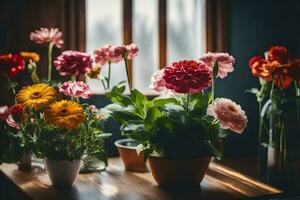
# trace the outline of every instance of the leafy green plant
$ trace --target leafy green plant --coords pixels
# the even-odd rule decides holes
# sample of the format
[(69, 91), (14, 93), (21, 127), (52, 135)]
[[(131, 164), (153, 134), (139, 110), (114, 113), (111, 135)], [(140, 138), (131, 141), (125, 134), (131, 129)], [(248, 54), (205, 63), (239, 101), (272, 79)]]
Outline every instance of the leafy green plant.
[(139, 142), (138, 150), (145, 152), (146, 158), (151, 154), (157, 154), (166, 157), (192, 157), (206, 155), (215, 156), (221, 159), (220, 143), (220, 139), (228, 135), (224, 130), (220, 131), (220, 125), (213, 117), (206, 115), (207, 106), (211, 101), (211, 93), (205, 94), (201, 93), (188, 95), (178, 95), (175, 97), (166, 97), (160, 96), (150, 100), (138, 90), (133, 89), (130, 96), (125, 95), (125, 85), (121, 83), (105, 94), (113, 103), (103, 108), (107, 111), (121, 124), (121, 130), (122, 134)]

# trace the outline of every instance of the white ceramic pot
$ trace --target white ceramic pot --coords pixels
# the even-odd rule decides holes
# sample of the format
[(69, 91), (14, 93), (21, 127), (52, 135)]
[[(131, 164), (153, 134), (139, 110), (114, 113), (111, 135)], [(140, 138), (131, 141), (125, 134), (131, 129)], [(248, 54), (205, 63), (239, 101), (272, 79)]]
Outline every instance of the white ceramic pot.
[(45, 164), (48, 174), (49, 177), (53, 185), (53, 186), (62, 187), (70, 187), (73, 183), (79, 172), (80, 166), (80, 160), (69, 161), (65, 160), (53, 160), (46, 158), (45, 159)]

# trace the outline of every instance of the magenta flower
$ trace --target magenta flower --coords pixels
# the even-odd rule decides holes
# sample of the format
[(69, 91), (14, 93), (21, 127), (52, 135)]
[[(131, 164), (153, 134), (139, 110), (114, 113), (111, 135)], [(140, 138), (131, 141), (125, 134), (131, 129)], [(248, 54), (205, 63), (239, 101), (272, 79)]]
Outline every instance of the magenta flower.
[(221, 126), (221, 128), (225, 129), (229, 129), (237, 133), (242, 133), (246, 127), (248, 122), (247, 117), (245, 113), (238, 104), (229, 99), (223, 98), (216, 98), (214, 102), (208, 106), (207, 110), (207, 114), (214, 117), (220, 122)]
[(221, 79), (225, 78), (228, 74), (229, 73), (234, 71), (233, 64), (234, 66), (235, 61), (234, 57), (230, 55), (227, 53), (214, 53), (208, 52), (208, 53), (203, 55), (200, 59), (201, 60), (204, 62), (209, 66), (213, 68), (217, 61), (218, 65), (218, 72), (217, 77), (220, 77)]
[(159, 70), (154, 73), (153, 74), (151, 78), (151, 86), (150, 84), (149, 88), (154, 90), (158, 92), (160, 92), (164, 90), (165, 88), (166, 90), (166, 83), (164, 79), (163, 80), (164, 73), (164, 69), (160, 69), (162, 70)]
[(90, 55), (84, 52), (72, 51), (68, 50), (70, 51), (65, 51), (59, 56), (58, 56), (54, 62), (54, 64), (60, 75), (64, 76), (68, 75), (75, 76), (82, 74), (84, 74), (90, 70), (92, 62), (92, 59)]
[(76, 82), (68, 81), (69, 82), (65, 82), (60, 86), (59, 91), (60, 92), (68, 96), (75, 97), (80, 97), (84, 99), (88, 99), (93, 95), (88, 85), (81, 81)]
[(31, 32), (30, 35), (30, 40), (38, 44), (51, 43), (53, 43), (57, 48), (61, 48), (64, 42), (62, 38), (62, 32), (57, 28), (49, 28), (51, 29), (45, 28), (40, 28), (40, 30), (35, 30), (35, 32)]
[(105, 45), (100, 48), (94, 50), (94, 55), (95, 61), (97, 64), (104, 65), (109, 62), (116, 63), (118, 63), (121, 59), (122, 61), (122, 57), (119, 53), (118, 55), (115, 50), (117, 47), (113, 45)]

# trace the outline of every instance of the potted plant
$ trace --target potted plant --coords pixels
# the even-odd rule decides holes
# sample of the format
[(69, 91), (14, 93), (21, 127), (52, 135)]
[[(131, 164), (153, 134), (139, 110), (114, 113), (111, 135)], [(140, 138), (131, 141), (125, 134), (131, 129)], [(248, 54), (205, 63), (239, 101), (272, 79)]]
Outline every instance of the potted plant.
[[(1, 117), (0, 120), (3, 125), (5, 133), (3, 134), (5, 139), (6, 143), (0, 155), (0, 162), (17, 162), (20, 170), (29, 171), (31, 168), (31, 157), (32, 141), (30, 135), (27, 133), (30, 132), (30, 127), (27, 127), (23, 122), (24, 117), (23, 112), (23, 105), (18, 104), (14, 101), (13, 105), (9, 106), (5, 105), (0, 107), (0, 113)], [(6, 77), (8, 85), (8, 90), (10, 95), (11, 93), (14, 99), (16, 92), (16, 88), (18, 85), (18, 83), (13, 81), (14, 77), (25, 71), (27, 63), (29, 67), (30, 65), (35, 66), (40, 58), (38, 53), (32, 52), (21, 52), (16, 54), (9, 53), (0, 55), (0, 67), (1, 65), (0, 75)]]
[[(187, 60), (175, 62), (154, 74), (152, 78), (152, 87), (158, 91), (167, 90), (165, 94), (150, 100), (136, 89), (132, 89), (130, 96), (124, 94), (125, 86), (121, 84), (114, 87), (107, 95), (114, 103), (109, 105), (105, 108), (122, 124), (121, 129), (123, 134), (132, 139), (140, 143), (136, 149), (140, 152), (144, 152), (145, 158), (148, 158), (149, 164), (153, 177), (160, 186), (165, 187), (181, 186), (185, 187), (198, 186), (202, 180), (212, 156), (221, 158), (222, 154), (220, 141), (227, 136), (226, 128), (237, 133), (242, 133), (246, 126), (247, 122), (247, 118), (244, 112), (239, 105), (228, 99), (222, 98), (214, 98), (214, 91), (215, 85), (214, 80), (216, 77), (225, 78), (229, 72), (233, 71), (234, 58), (228, 54), (222, 53), (209, 53), (202, 56), (199, 61)], [(211, 86), (211, 91), (204, 90)]]
[[(115, 87), (111, 89), (111, 86), (110, 82), (111, 78), (111, 68), (113, 63), (124, 61), (125, 66), (127, 74), (127, 79), (129, 87), (129, 91), (133, 90), (132, 89), (131, 80), (129, 79), (128, 72), (128, 61), (133, 59), (137, 55), (138, 51), (138, 47), (134, 44), (128, 45), (105, 45), (99, 48), (95, 49), (94, 54), (94, 58), (96, 66), (93, 67), (91, 71), (87, 74), (89, 78), (94, 79), (100, 79), (103, 87), (106, 92), (106, 96), (113, 102), (117, 102), (116, 101), (114, 94), (119, 89)], [(122, 159), (126, 169), (131, 171), (140, 172), (146, 172), (147, 170), (143, 153), (137, 154), (136, 148), (139, 143), (131, 138), (126, 138), (115, 141), (115, 144)], [(99, 78), (100, 69), (99, 66), (103, 67), (108, 63), (108, 73), (105, 77), (102, 73)], [(125, 87), (123, 87), (119, 90), (124, 90), (125, 93)], [(127, 136), (123, 134), (123, 136)]]

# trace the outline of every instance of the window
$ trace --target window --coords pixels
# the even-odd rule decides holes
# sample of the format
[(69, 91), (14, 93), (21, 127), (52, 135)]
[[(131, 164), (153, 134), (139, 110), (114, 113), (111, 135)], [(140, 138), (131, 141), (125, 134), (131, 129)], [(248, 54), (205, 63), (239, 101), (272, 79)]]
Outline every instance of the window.
[[(197, 59), (200, 55), (206, 51), (205, 22), (205, 0), (109, 0), (86, 0), (86, 44), (87, 52), (92, 53), (94, 49), (106, 44), (111, 44), (136, 43), (140, 49), (139, 56), (133, 60), (131, 74), (133, 78), (132, 82), (134, 87), (145, 92), (149, 91), (148, 87), (150, 84), (150, 78), (153, 72), (176, 60), (183, 59)], [(112, 65), (112, 85), (126, 79), (126, 75), (123, 63)], [(100, 81), (87, 79), (87, 81), (94, 93), (101, 93), (103, 90)], [(102, 74), (107, 73), (108, 67), (103, 67)], [(130, 26), (125, 26), (124, 23), (129, 23)], [(130, 31), (125, 29), (129, 27)]]

